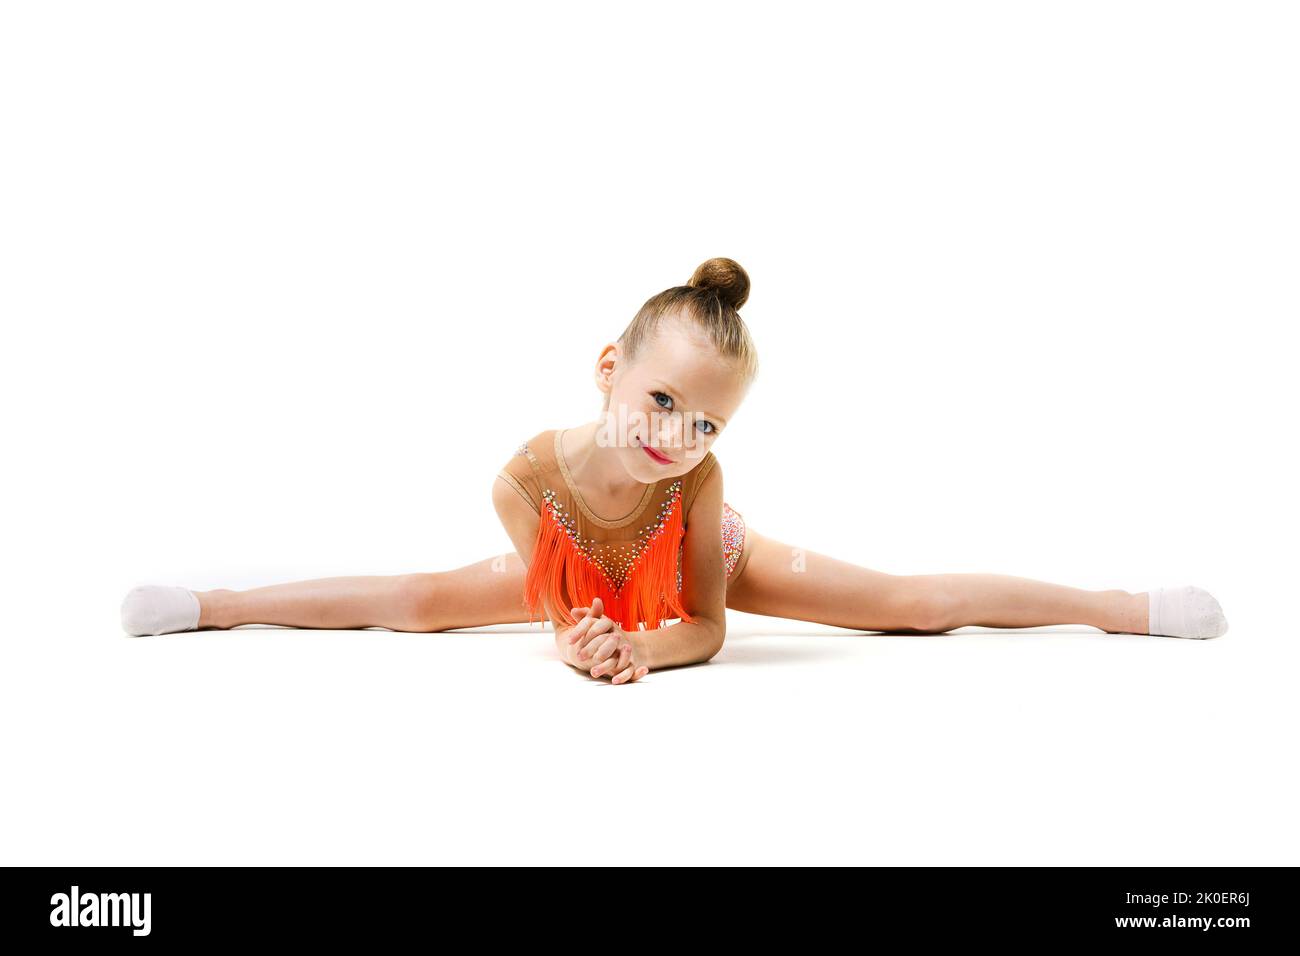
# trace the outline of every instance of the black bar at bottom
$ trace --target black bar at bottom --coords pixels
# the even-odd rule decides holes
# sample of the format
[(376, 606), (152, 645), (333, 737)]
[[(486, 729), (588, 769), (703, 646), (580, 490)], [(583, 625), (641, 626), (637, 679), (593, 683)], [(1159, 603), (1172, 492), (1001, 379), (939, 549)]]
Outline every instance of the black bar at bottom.
[(713, 940), (733, 947), (755, 938), (767, 946), (830, 945), (909, 942), (1158, 943), (1236, 947), (1264, 942), (1286, 944), (1296, 936), (1292, 895), (1296, 868), (919, 868), (899, 867), (481, 868), (221, 868), (7, 868), (0, 909), (5, 942), (149, 945), (280, 942), (375, 946), (479, 939), (491, 945), (531, 936), (538, 945), (586, 944), (697, 945)]

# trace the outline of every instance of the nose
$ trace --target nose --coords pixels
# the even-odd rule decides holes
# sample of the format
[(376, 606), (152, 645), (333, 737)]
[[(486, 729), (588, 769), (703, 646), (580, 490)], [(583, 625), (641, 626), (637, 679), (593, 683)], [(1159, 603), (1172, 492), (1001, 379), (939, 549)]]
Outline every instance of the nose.
[(680, 445), (681, 427), (680, 416), (665, 416), (659, 424), (658, 433), (658, 448), (666, 454), (670, 454)]

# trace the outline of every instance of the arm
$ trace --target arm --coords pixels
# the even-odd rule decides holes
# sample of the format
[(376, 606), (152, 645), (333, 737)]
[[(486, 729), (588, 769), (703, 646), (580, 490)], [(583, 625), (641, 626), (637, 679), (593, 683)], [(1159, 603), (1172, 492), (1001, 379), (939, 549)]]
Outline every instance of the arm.
[[(498, 474), (494, 482), (492, 496), (493, 504), (499, 519), (511, 540), (526, 569), (530, 566), (537, 537), (540, 514), (522, 493)], [(575, 650), (567, 641), (569, 627), (547, 603), (547, 614), (553, 625), (557, 650), (565, 662), (580, 669), (590, 669), (590, 663), (583, 664), (574, 658)]]
[(721, 462), (716, 462), (700, 485), (687, 518), (687, 529), (683, 541), (683, 606), (694, 619), (694, 623), (684, 621), (657, 629), (627, 632), (641, 660), (653, 671), (661, 668), (702, 662), (712, 659), (721, 649), (725, 639), (725, 612), (726, 582), (722, 551), (721, 519), (724, 496)]

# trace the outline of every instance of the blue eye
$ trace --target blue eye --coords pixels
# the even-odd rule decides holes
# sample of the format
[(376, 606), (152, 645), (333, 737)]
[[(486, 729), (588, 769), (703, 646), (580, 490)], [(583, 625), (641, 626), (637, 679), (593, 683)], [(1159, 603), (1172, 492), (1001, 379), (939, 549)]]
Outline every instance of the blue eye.
[[(672, 410), (673, 399), (668, 394), (661, 391), (653, 391), (650, 393), (659, 406), (667, 410)], [(701, 419), (697, 422), (697, 426), (705, 426), (704, 431), (705, 434), (714, 434), (717, 430), (716, 426), (711, 422), (705, 419)], [(668, 405), (661, 401), (661, 398), (667, 400)]]

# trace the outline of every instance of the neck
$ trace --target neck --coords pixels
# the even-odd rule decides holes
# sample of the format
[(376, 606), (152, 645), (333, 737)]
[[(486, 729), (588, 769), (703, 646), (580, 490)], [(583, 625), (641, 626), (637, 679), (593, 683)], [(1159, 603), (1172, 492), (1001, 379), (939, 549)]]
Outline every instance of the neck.
[(561, 449), (568, 468), (573, 478), (580, 486), (604, 497), (613, 498), (639, 493), (646, 485), (631, 477), (618, 459), (618, 449), (613, 447), (603, 447), (597, 444), (596, 436), (603, 423), (598, 420), (583, 425), (565, 430), (561, 440)]

